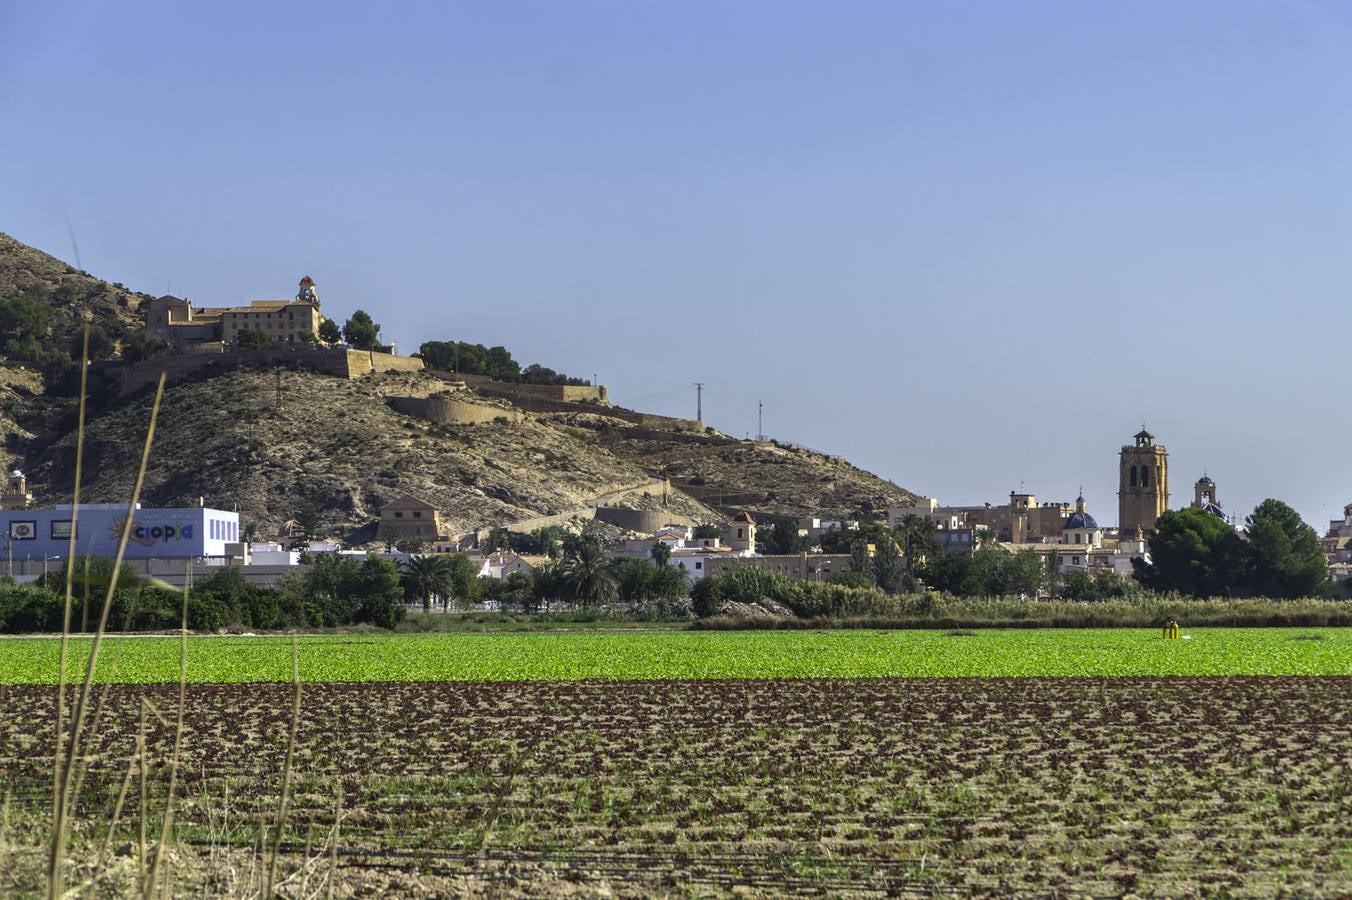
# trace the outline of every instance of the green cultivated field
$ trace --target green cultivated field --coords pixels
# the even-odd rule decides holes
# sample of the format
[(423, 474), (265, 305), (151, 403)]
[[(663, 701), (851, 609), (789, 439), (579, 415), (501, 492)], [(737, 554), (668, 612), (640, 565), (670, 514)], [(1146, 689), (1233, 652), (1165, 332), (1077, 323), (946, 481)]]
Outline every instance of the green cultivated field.
[[(1352, 629), (1270, 629), (1220, 628), (1190, 630), (1190, 640), (1167, 641), (1154, 629), (1066, 629), (987, 631), (956, 635), (930, 630), (906, 631), (576, 633), (516, 633), (301, 637), (300, 672), (305, 682), (357, 682), (909, 677), (1229, 675), (1352, 675)], [(289, 637), (191, 637), (187, 677), (194, 683), (290, 681), (290, 638)], [(97, 676), (101, 682), (150, 683), (178, 680), (178, 640), (170, 638), (120, 637), (105, 641)], [(0, 640), (0, 684), (54, 684), (60, 641), (46, 638)], [(88, 639), (72, 642), (70, 674), (77, 676), (89, 649)]]

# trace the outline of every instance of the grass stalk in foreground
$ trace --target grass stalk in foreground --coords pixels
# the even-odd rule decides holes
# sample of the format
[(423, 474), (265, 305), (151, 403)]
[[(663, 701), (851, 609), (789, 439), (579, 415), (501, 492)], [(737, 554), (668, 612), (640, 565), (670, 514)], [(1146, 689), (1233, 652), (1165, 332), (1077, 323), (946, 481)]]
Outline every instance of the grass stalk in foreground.
[[(65, 743), (65, 751), (56, 761), (59, 768), (55, 781), (54, 816), (50, 847), (47, 893), (49, 900), (57, 900), (63, 893), (64, 880), (63, 866), (69, 818), (76, 799), (71, 791), (71, 774), (78, 755), (81, 734), (91, 694), (99, 653), (106, 630), (109, 616), (144, 479), (165, 383), (165, 374), (161, 373), (151, 411), (150, 421), (134, 485), (96, 632), (92, 643), (83, 681), (73, 712), (69, 738)], [(64, 666), (62, 667), (60, 692), (64, 693)], [(63, 635), (63, 647), (69, 636)], [(67, 561), (68, 579), (71, 564)]]
[(55, 720), (55, 740), (53, 756), (53, 840), (49, 849), (48, 868), (49, 897), (55, 886), (63, 881), (60, 874), (63, 852), (55, 838), (65, 817), (62, 806), (63, 758), (65, 727), (65, 673), (67, 662), (73, 600), (73, 563), (76, 546), (78, 516), (82, 475), (88, 370), (89, 328), (87, 323), (84, 328), (77, 424), (77, 443), (72, 500), (70, 531), (66, 567), (62, 637), (58, 669), (57, 710)]
[(279, 852), (288, 811), (289, 794), (293, 773), (294, 757), (302, 699), (302, 686), (299, 671), (297, 638), (293, 633), (291, 641), (292, 678), (294, 685), (294, 691), (292, 715), (278, 816), (267, 874), (267, 882), (264, 897), (273, 897), (276, 879)]
[(188, 624), (187, 615), (191, 578), (191, 561), (185, 564), (185, 573), (182, 597), (179, 666), (179, 683), (178, 704), (173, 751), (171, 761), (169, 785), (165, 811), (155, 855), (143, 893), (148, 898), (152, 896), (166, 847), (168, 836), (173, 824), (174, 804), (183, 733), (186, 701), (187, 667), (187, 646)]

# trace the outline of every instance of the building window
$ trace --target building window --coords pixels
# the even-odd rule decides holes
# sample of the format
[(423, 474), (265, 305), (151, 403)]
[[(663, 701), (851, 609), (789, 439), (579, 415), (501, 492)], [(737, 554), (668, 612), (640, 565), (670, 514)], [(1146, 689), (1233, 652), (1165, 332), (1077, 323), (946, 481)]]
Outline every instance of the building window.
[(412, 514), (413, 518), (421, 518), (421, 511), (414, 511)]
[(702, 562), (698, 561), (695, 562), (695, 567), (697, 570), (702, 569)]
[(403, 513), (399, 511), (395, 511), (394, 513), (394, 517), (397, 518), (401, 518), (403, 517)]
[(1130, 470), (1130, 486), (1135, 487), (1138, 481), (1137, 471), (1137, 467), (1133, 465)]
[(1149, 473), (1149, 468), (1145, 466), (1141, 466), (1141, 486), (1144, 488), (1148, 488), (1150, 484)]

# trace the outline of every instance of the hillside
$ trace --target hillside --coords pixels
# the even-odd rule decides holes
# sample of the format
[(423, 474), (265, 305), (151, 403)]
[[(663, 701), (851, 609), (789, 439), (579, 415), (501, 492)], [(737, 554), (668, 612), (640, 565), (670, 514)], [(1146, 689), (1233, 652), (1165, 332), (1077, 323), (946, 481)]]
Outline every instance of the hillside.
[[(439, 506), (452, 532), (467, 531), (580, 508), (612, 492), (640, 488), (629, 497), (606, 499), (614, 505), (639, 508), (663, 506), (659, 488), (641, 491), (654, 477), (670, 476), (675, 487), (664, 503), (669, 512), (705, 522), (721, 514), (683, 491), (690, 490), (717, 506), (788, 515), (851, 515), (903, 500), (910, 495), (868, 473), (818, 455), (718, 437), (696, 444), (691, 437), (639, 429), (599, 413), (524, 415), (502, 402), (479, 397), (479, 403), (500, 405), (503, 419), (478, 425), (442, 426), (405, 416), (389, 406), (388, 395), (436, 391), (445, 385), (430, 376), (390, 375), (353, 382), (288, 370), (280, 375), (282, 402), (278, 409), (276, 373), (239, 372), (168, 386), (142, 500), (148, 505), (188, 506), (201, 497), (213, 505), (239, 508), (267, 534), (308, 509), (324, 532), (357, 538), (381, 505), (409, 491)], [(106, 409), (89, 423), (85, 496), (88, 502), (117, 502), (129, 493), (149, 411), (149, 391)], [(75, 439), (67, 435), (29, 461), (30, 485), (46, 501), (69, 499)], [(694, 470), (705, 484), (687, 485)]]
[[(138, 306), (149, 296), (132, 291), (119, 284), (106, 282), (0, 232), (0, 303), (9, 304), (26, 297), (47, 312), (47, 319), (33, 336), (44, 349), (57, 348), (66, 349), (84, 321), (96, 323), (115, 339), (125, 334), (128, 328), (139, 327)], [(7, 321), (0, 324), (6, 332), (0, 336), (6, 343), (16, 337), (26, 337), (18, 323)]]
[[(460, 396), (484, 409), (483, 425), (437, 425), (394, 410), (390, 396), (423, 396), (447, 390), (447, 380), (429, 375), (386, 375), (353, 382), (297, 371), (281, 372), (281, 406), (276, 373), (239, 371), (173, 383), (168, 387), (143, 497), (146, 506), (182, 506), (198, 502), (238, 509), (269, 535), (290, 519), (305, 518), (320, 532), (362, 540), (380, 505), (409, 492), (437, 505), (454, 533), (606, 504), (631, 508), (665, 508), (675, 516), (710, 522), (738, 508), (761, 514), (865, 518), (912, 497), (908, 492), (842, 461), (796, 448), (636, 426), (596, 406), (536, 414), (513, 408), (508, 401), (467, 390)], [(0, 233), (0, 308), (17, 311), (19, 331), (0, 332), (0, 349), (38, 351), (9, 357), (36, 360), (37, 366), (0, 363), (0, 425), (6, 435), (7, 466), (22, 466), (41, 505), (69, 501), (72, 486), (74, 398), (78, 369), (65, 354), (83, 321), (93, 321), (113, 340), (138, 332), (141, 295), (78, 270)], [(84, 495), (86, 502), (125, 502), (132, 483), (149, 412), (149, 391), (122, 400), (107, 391), (91, 402)], [(23, 333), (37, 306), (40, 329)]]
[[(239, 509), (268, 533), (305, 510), (316, 516), (323, 532), (347, 535), (371, 521), (379, 507), (407, 491), (439, 506), (451, 531), (465, 531), (578, 508), (607, 493), (645, 485), (651, 477), (630, 461), (609, 452), (584, 431), (564, 428), (527, 416), (520, 421), (456, 427), (436, 425), (398, 413), (387, 404), (386, 395), (444, 386), (426, 377), (386, 376), (351, 382), (303, 372), (281, 372), (282, 403), (278, 409), (276, 373), (241, 372), (167, 386), (143, 497), (145, 505), (183, 506), (205, 498), (210, 505)], [(130, 491), (149, 413), (150, 392), (145, 392), (107, 409), (88, 425), (86, 500), (92, 503), (124, 500)], [(44, 499), (69, 499), (75, 436), (67, 435), (30, 463), (30, 484)], [(671, 512), (700, 519), (713, 517), (708, 509), (677, 494), (669, 499)]]
[(728, 511), (745, 509), (753, 513), (798, 517), (815, 516), (831, 519), (866, 519), (884, 515), (887, 507), (912, 502), (915, 495), (843, 460), (794, 446), (732, 439), (719, 435), (673, 435), (633, 428), (615, 428), (602, 431), (602, 443), (618, 456), (643, 461), (650, 471), (668, 478), (674, 487), (706, 503)]

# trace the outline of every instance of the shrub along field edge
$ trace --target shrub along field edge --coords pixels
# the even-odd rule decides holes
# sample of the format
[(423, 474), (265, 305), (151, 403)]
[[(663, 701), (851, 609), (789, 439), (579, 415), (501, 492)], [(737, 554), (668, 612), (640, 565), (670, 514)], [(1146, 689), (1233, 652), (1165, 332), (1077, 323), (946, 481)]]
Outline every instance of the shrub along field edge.
[(1158, 628), (1173, 620), (1184, 627), (1352, 627), (1352, 601), (1312, 599), (1301, 600), (1235, 599), (1138, 598), (1100, 601), (1026, 600), (999, 598), (957, 598), (931, 594), (900, 598), (895, 611), (857, 615), (792, 617), (750, 614), (717, 615), (695, 620), (689, 627), (696, 630), (755, 630), (855, 628), (873, 629), (1040, 628)]

